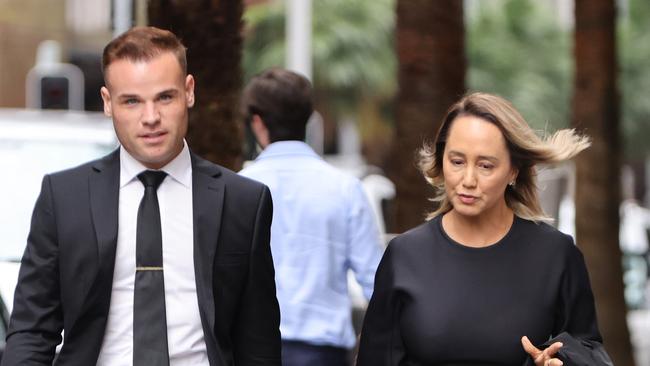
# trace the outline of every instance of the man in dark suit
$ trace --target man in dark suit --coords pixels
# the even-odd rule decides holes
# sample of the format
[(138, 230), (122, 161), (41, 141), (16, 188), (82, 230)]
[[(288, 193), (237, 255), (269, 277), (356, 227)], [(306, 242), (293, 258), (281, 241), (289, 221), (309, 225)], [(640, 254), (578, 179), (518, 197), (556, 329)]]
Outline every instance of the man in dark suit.
[(121, 147), (106, 157), (69, 170), (45, 176), (33, 215), (31, 228), (22, 262), (2, 365), (51, 365), (63, 331), (65, 337), (55, 365), (220, 365), (280, 365), (279, 309), (275, 294), (274, 271), (269, 245), (272, 204), (268, 188), (200, 158), (190, 152), (184, 139), (188, 122), (188, 109), (194, 105), (194, 78), (186, 72), (185, 48), (172, 33), (152, 27), (137, 27), (107, 44), (103, 57), (105, 85), (101, 90), (105, 113), (112, 118)]

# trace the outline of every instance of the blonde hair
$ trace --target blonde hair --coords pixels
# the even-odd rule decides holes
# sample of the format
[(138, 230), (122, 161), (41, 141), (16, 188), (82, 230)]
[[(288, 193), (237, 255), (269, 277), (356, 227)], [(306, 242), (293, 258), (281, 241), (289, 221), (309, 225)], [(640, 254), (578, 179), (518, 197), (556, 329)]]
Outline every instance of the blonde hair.
[(539, 201), (535, 165), (540, 164), (554, 164), (571, 158), (591, 145), (589, 137), (576, 133), (575, 129), (563, 129), (546, 138), (540, 138), (510, 102), (498, 96), (485, 93), (476, 92), (467, 95), (451, 106), (444, 119), (433, 144), (425, 144), (419, 153), (420, 157), (418, 165), (428, 183), (434, 187), (435, 194), (432, 200), (439, 203), (439, 207), (428, 215), (429, 219), (449, 211), (453, 208), (445, 192), (443, 170), (443, 156), (449, 131), (454, 120), (460, 116), (474, 116), (496, 125), (504, 136), (513, 168), (519, 171), (514, 185), (508, 185), (505, 192), (506, 204), (521, 218), (536, 221), (550, 221), (549, 217), (544, 213)]

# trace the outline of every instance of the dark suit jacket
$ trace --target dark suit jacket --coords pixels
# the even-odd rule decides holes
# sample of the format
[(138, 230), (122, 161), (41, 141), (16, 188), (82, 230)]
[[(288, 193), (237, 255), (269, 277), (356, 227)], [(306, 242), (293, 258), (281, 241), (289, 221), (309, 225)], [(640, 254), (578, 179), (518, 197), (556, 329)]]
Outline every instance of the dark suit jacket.
[[(117, 237), (119, 181), (119, 149), (104, 158), (66, 171), (44, 176), (40, 195), (36, 203), (26, 249), (22, 261), (2, 366), (23, 365), (51, 365), (56, 345), (61, 342), (61, 330), (65, 338), (55, 365), (95, 365), (99, 354), (105, 330), (110, 303)], [(270, 193), (267, 187), (192, 155), (194, 235), (194, 265), (200, 313), (210, 365), (280, 365), (279, 309), (275, 294), (274, 271), (269, 245), (272, 204)]]

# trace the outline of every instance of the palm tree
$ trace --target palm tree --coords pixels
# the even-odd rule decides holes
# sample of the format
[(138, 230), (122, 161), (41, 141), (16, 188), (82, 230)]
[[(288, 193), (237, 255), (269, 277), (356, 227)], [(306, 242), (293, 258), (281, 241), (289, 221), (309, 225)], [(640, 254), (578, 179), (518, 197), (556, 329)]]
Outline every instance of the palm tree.
[(647, 63), (650, 58), (650, 42), (645, 41), (650, 33), (650, 2), (643, 0), (630, 0), (628, 4), (628, 16), (624, 17), (625, 21), (619, 24), (620, 56), (621, 71), (620, 82), (623, 94), (622, 103), (622, 124), (624, 135), (624, 154), (627, 161), (643, 161), (650, 153), (650, 146), (647, 142), (647, 138), (650, 134), (650, 105), (647, 101), (647, 95), (650, 88), (650, 75), (647, 71)]
[(197, 102), (190, 114), (188, 141), (194, 152), (212, 161), (223, 165), (234, 170), (241, 169), (243, 136), (238, 110), (238, 106), (242, 83), (241, 59), (242, 39), (241, 35), (243, 6), (242, 0), (217, 1), (197, 0), (150, 0), (148, 4), (148, 17), (151, 25), (171, 30), (180, 37), (188, 50), (188, 71), (196, 78), (196, 96)]
[[(395, 88), (394, 79), (391, 75), (395, 67), (395, 58), (391, 48), (394, 27), (393, 0), (358, 1), (340, 0), (319, 0), (313, 2), (312, 48), (314, 88), (328, 92), (339, 110), (345, 112), (354, 110), (361, 94), (373, 96), (391, 96)], [(271, 66), (280, 66), (285, 64), (285, 8), (283, 0), (252, 6), (246, 11), (245, 17), (247, 30), (244, 48), (244, 67), (246, 79)]]
[(389, 168), (389, 176), (396, 184), (395, 230), (401, 232), (422, 222), (428, 209), (427, 199), (432, 193), (416, 167), (415, 161), (416, 153), (425, 140), (432, 140), (446, 111), (452, 103), (461, 97), (465, 90), (466, 61), (464, 47), (464, 25), (462, 1), (452, 0), (397, 0), (397, 18), (396, 45), (399, 63), (398, 70), (398, 83), (399, 87), (396, 111), (396, 129)]
[(532, 126), (538, 130), (552, 132), (558, 128), (566, 128), (568, 124), (572, 83), (571, 32), (558, 25), (558, 21), (551, 2), (524, 0), (495, 0), (487, 2), (474, 2), (472, 7), (466, 13), (467, 50), (469, 63), (467, 78), (468, 89), (497, 94), (511, 101)]
[(578, 156), (576, 168), (576, 239), (584, 254), (591, 276), (598, 314), (598, 319), (607, 348), (615, 364), (619, 366), (630, 366), (634, 364), (626, 320), (626, 307), (623, 295), (621, 256), (619, 248), (620, 160), (621, 150), (619, 134), (619, 96), (617, 88), (617, 64), (615, 34), (615, 0), (575, 0), (575, 35), (574, 52), (576, 69), (574, 90), (572, 124), (592, 137), (593, 146)]
[[(324, 119), (326, 139), (326, 153), (335, 150), (335, 136), (337, 120), (354, 118), (359, 124), (362, 140), (369, 141), (377, 137), (377, 132), (391, 129), (380, 111), (392, 102), (396, 87), (395, 74), (396, 61), (393, 49), (394, 13), (394, 0), (352, 1), (345, 0), (319, 0), (313, 2), (312, 39), (313, 78), (315, 106)], [(244, 70), (246, 79), (266, 68), (285, 65), (285, 1), (275, 1), (248, 7), (245, 14), (246, 25), (244, 51)], [(367, 145), (377, 145), (376, 140)]]

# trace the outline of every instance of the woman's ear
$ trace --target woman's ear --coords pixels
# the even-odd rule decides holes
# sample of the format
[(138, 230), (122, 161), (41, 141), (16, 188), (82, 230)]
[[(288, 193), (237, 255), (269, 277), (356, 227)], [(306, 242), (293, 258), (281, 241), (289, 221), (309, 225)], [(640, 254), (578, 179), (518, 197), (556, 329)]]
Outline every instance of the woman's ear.
[(514, 186), (516, 185), (517, 180), (519, 172), (518, 169), (513, 168), (512, 170), (511, 177), (510, 182), (509, 180), (509, 185)]

